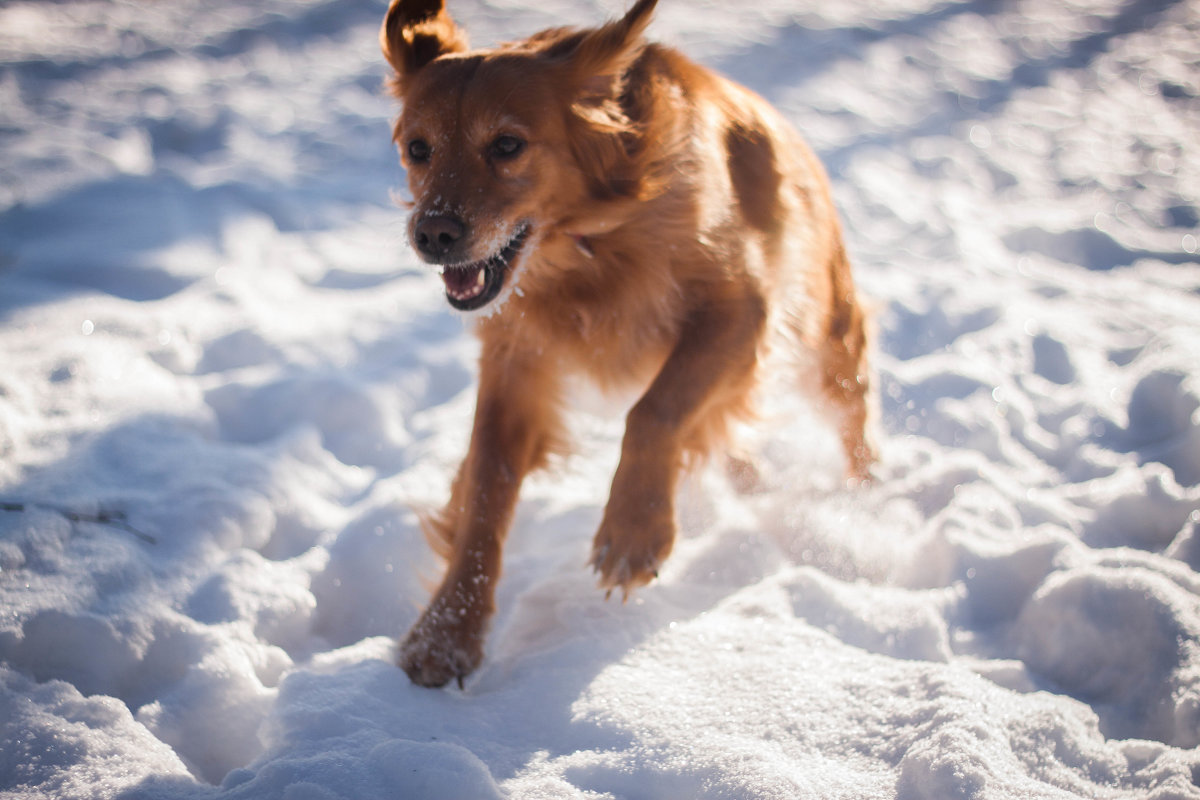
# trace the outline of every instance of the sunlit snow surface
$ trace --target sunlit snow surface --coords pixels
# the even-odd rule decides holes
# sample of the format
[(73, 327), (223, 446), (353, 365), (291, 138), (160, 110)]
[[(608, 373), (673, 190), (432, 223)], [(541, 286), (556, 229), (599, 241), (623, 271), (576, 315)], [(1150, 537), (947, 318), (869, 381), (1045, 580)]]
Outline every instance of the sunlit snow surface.
[[(412, 623), (437, 568), (416, 525), (416, 511), (442, 502), (469, 432), (476, 344), (404, 242), (401, 186), (375, 33), (385, 4), (358, 0), (176, 0), (157, 3), (13, 0), (0, 5), (0, 676), (0, 794), (7, 798), (772, 798), (1200, 798), (1200, 90), (1200, 2), (663, 1), (651, 33), (759, 90), (801, 127), (829, 166), (860, 285), (876, 306), (883, 461), (871, 489), (842, 489), (836, 442), (805, 405), (783, 399), (761, 460), (769, 491), (738, 496), (715, 471), (695, 475), (681, 493), (681, 540), (658, 581), (625, 604), (604, 600), (585, 564), (616, 458), (620, 418), (579, 414), (579, 453), (527, 486), (511, 535), (487, 660), (462, 691), (415, 689), (391, 662), (392, 640)], [(619, 14), (619, 1), (451, 0), (478, 44)]]

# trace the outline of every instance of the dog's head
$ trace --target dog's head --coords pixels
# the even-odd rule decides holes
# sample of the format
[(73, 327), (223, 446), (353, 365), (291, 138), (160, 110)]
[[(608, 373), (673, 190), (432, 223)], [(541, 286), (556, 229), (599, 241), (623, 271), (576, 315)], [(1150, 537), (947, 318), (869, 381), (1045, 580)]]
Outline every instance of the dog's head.
[(617, 210), (648, 191), (645, 170), (638, 162), (640, 132), (619, 105), (626, 71), (637, 57), (656, 0), (639, 0), (623, 18), (590, 30), (548, 30), (523, 41), (484, 50), (469, 50), (466, 36), (445, 11), (442, 0), (393, 0), (381, 30), (381, 46), (395, 73), (390, 86), (404, 106), (393, 133), (406, 170), (414, 205), (408, 228), (411, 243), (424, 261), (442, 267), (448, 302), (460, 310), (480, 309), (498, 297), (537, 242), (557, 237), (583, 237), (613, 227)]

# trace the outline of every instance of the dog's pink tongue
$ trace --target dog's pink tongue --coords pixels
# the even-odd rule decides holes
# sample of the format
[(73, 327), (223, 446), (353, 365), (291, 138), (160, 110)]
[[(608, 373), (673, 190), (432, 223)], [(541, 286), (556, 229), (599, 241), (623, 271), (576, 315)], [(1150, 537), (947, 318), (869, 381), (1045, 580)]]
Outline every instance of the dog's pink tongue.
[(479, 294), (484, 288), (486, 276), (482, 266), (469, 266), (465, 267), (447, 267), (441, 274), (446, 287), (447, 294), (458, 300), (468, 300)]

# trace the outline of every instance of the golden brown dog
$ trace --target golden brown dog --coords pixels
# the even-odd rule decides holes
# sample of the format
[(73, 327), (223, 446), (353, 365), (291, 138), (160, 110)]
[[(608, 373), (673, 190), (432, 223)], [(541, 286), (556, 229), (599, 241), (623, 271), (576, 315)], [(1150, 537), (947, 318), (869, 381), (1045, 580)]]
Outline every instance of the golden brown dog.
[(409, 227), (410, 241), (424, 260), (441, 268), (447, 300), (456, 309), (479, 312), (480, 384), (469, 450), (452, 485), (449, 503), (426, 527), (448, 564), (440, 588), (401, 645), (399, 661), (414, 682), (429, 687), (461, 679), (479, 664), (500, 570), (501, 551), (523, 478), (564, 448), (563, 378), (581, 372), (604, 388), (637, 387), (641, 397), (628, 413), (619, 464), (590, 558), (603, 588), (625, 592), (653, 580), (675, 537), (674, 495), (684, 465), (724, 444), (730, 423), (751, 416), (768, 349), (789, 353), (839, 427), (851, 478), (865, 480), (874, 454), (863, 432), (869, 404), (864, 324), (823, 169), (799, 137), (761, 98), (642, 36), (657, 0), (638, 0), (623, 18), (591, 30), (555, 29), (490, 49), (474, 50), (438, 0), (393, 0), (380, 35), (385, 56), (396, 72), (391, 87), (404, 106), (394, 130), (414, 201)]

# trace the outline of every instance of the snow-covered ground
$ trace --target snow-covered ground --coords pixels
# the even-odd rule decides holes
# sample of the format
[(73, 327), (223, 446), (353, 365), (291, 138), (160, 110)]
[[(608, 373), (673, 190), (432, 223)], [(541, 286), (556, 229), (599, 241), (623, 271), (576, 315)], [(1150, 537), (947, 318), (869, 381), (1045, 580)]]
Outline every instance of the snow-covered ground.
[[(473, 412), (474, 340), (404, 243), (402, 214), (388, 195), (401, 187), (376, 39), (383, 0), (174, 0), (168, 3), (10, 0), (0, 5), (0, 721), (0, 794), (7, 798), (788, 798), (1200, 798), (1200, 4), (1194, 0), (937, 0), (708, 2), (663, 0), (651, 33), (761, 91), (804, 130), (830, 167), (860, 285), (877, 307), (883, 462), (870, 489), (842, 488), (835, 440), (803, 405), (783, 398), (762, 459), (770, 490), (741, 497), (714, 472), (694, 475), (681, 497), (682, 539), (658, 581), (625, 604), (604, 600), (585, 564), (616, 457), (620, 419), (579, 413), (579, 454), (528, 485), (513, 528), (487, 660), (462, 691), (416, 689), (391, 661), (393, 641), (413, 620), (436, 570), (413, 511), (442, 502)], [(619, 14), (620, 0), (450, 0), (479, 44)]]

